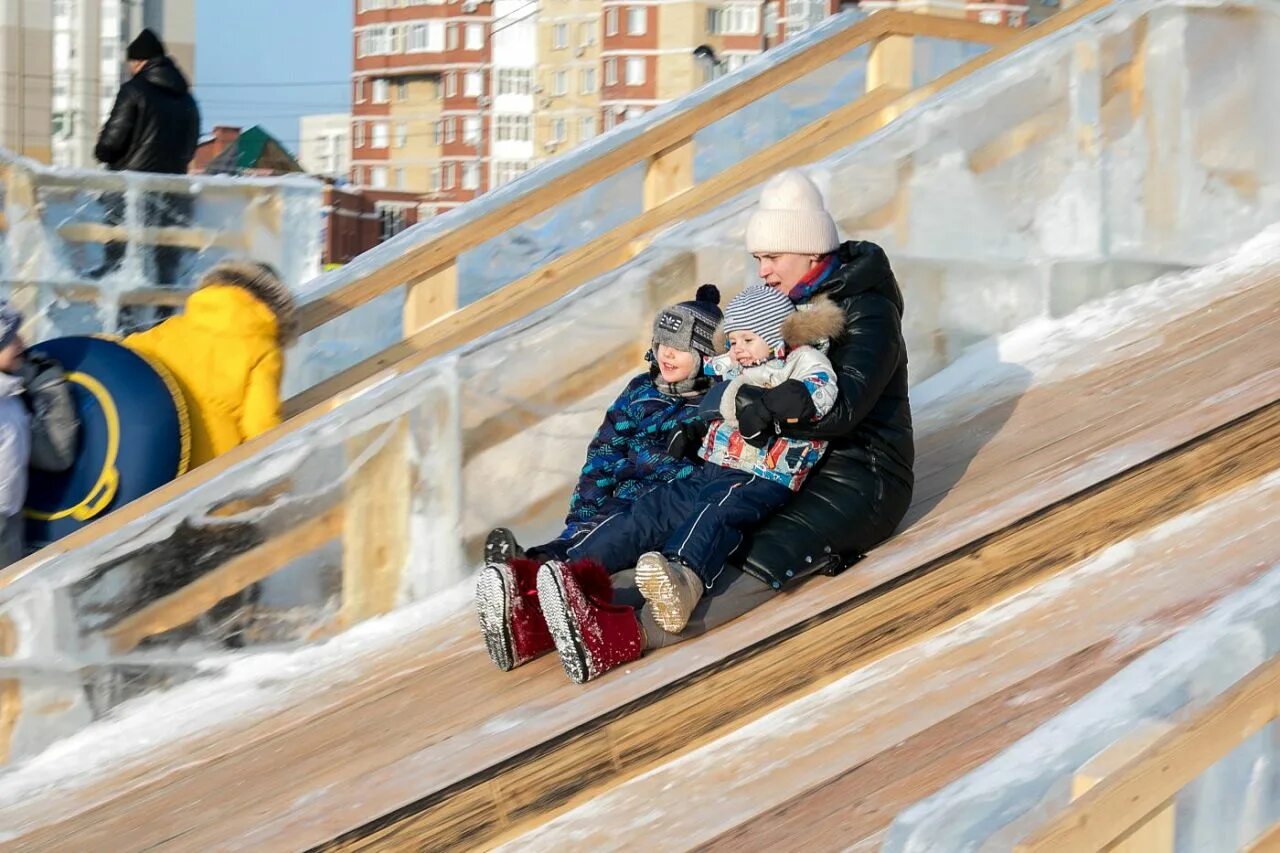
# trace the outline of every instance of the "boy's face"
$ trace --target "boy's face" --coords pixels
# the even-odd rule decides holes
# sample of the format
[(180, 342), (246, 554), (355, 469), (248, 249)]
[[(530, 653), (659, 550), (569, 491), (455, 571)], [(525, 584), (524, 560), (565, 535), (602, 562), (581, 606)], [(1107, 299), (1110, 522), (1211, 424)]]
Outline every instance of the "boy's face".
[(24, 362), (24, 356), (26, 348), (21, 336), (16, 335), (5, 347), (0, 348), (0, 372), (15, 374), (20, 370)]
[(734, 361), (741, 366), (749, 366), (761, 363), (768, 360), (771, 355), (771, 348), (765, 340), (752, 332), (744, 330), (729, 332), (730, 354)]
[(666, 344), (660, 344), (655, 354), (659, 370), (664, 382), (674, 384), (689, 379), (694, 376), (699, 366), (700, 359), (695, 353), (674, 348)]

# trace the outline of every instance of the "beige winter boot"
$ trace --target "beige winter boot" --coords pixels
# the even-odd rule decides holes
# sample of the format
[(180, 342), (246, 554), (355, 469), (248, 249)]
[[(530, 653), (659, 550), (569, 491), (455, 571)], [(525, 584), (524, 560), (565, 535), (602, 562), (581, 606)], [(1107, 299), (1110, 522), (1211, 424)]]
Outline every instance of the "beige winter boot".
[(668, 561), (661, 553), (651, 552), (640, 556), (636, 567), (635, 576), (638, 589), (648, 602), (653, 605), (654, 618), (666, 632), (677, 634), (683, 631), (695, 607), (702, 597), (704, 588), (702, 580), (690, 569), (677, 561)]

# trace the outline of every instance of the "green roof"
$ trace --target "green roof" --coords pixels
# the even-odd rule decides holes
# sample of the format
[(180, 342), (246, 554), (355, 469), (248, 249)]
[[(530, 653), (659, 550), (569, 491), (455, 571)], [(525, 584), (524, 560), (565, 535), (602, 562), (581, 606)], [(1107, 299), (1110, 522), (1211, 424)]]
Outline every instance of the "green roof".
[(217, 173), (235, 173), (250, 169), (267, 169), (279, 172), (303, 172), (302, 167), (277, 139), (259, 125), (255, 125), (241, 132), (235, 144), (229, 146), (209, 163), (207, 171)]

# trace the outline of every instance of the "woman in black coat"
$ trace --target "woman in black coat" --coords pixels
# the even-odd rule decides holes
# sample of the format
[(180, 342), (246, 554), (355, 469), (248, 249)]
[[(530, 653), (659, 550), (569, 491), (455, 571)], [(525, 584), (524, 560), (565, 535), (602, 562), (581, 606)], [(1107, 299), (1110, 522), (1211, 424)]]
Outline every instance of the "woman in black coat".
[[(832, 342), (828, 357), (838, 372), (839, 397), (832, 411), (815, 422), (809, 393), (794, 379), (768, 391), (746, 385), (739, 393), (737, 413), (744, 435), (758, 431), (830, 441), (825, 456), (790, 503), (761, 526), (734, 556), (741, 568), (726, 566), (713, 587), (702, 595), (683, 633), (670, 635), (659, 626), (637, 588), (633, 571), (608, 576), (595, 564), (550, 562), (537, 570), (537, 598), (508, 609), (512, 617), (540, 612), (551, 635), (538, 642), (555, 644), (568, 675), (583, 682), (639, 657), (645, 649), (660, 648), (703, 633), (760, 606), (786, 584), (818, 571), (835, 573), (890, 536), (904, 518), (912, 497), (914, 453), (905, 346), (900, 328), (904, 302), (884, 251), (872, 242), (841, 242), (818, 189), (800, 172), (787, 170), (768, 182), (748, 225), (746, 242), (765, 284), (788, 295), (799, 307), (819, 296), (834, 301), (845, 312), (844, 333)], [(697, 446), (698, 436), (686, 436), (687, 445)]]

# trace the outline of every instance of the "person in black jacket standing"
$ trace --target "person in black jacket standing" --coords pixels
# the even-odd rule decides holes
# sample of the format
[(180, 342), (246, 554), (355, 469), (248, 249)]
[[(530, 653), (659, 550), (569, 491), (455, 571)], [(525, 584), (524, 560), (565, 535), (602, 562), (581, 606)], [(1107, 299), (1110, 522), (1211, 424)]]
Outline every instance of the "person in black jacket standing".
[[(187, 79), (167, 55), (160, 39), (149, 29), (144, 29), (127, 48), (127, 58), (132, 77), (120, 87), (110, 115), (102, 129), (95, 148), (95, 157), (113, 171), (127, 170), (167, 174), (185, 174), (197, 148), (200, 114)], [(189, 223), (191, 208), (191, 196), (173, 193), (149, 193), (144, 196), (143, 223), (161, 227)], [(154, 251), (156, 281), (166, 285), (175, 284), (182, 250), (176, 247), (160, 246)], [(98, 278), (118, 268), (124, 256), (125, 243), (113, 242), (104, 247), (104, 263), (89, 275)], [(118, 225), (125, 221), (125, 199), (119, 192), (103, 195), (106, 224)]]
[[(802, 172), (789, 170), (768, 181), (747, 226), (746, 243), (763, 282), (801, 307), (820, 295), (839, 306), (844, 316), (842, 333), (832, 340), (827, 355), (837, 373), (839, 395), (831, 411), (818, 420), (804, 384), (792, 379), (770, 389), (747, 387), (737, 393), (736, 412), (742, 431), (830, 441), (827, 453), (792, 500), (754, 531), (699, 602), (681, 634), (664, 631), (637, 589), (634, 570), (605, 577), (601, 568), (586, 561), (551, 562), (540, 570), (556, 583), (538, 583), (540, 606), (568, 674), (581, 682), (639, 657), (644, 651), (677, 643), (723, 624), (764, 603), (786, 585), (816, 572), (834, 573), (862, 558), (869, 550), (892, 535), (905, 516), (912, 497), (914, 454), (912, 418), (908, 395), (907, 354), (902, 332), (903, 299), (885, 252), (872, 242), (839, 240), (835, 224), (816, 186)], [(673, 444), (697, 447), (701, 438), (685, 429)]]

